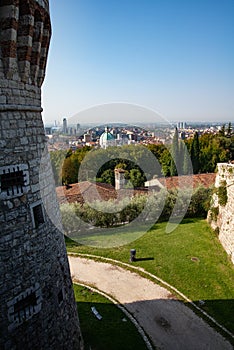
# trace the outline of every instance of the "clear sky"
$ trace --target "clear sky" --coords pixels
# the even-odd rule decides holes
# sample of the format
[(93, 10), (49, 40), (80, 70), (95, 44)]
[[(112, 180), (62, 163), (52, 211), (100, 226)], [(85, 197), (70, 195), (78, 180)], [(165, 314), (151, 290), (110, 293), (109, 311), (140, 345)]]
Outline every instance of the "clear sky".
[(145, 106), (156, 110), (171, 121), (234, 121), (234, 0), (66, 0), (50, 0), (50, 8), (53, 32), (50, 48), (46, 79), (43, 88), (43, 118), (46, 123), (71, 117), (80, 111), (98, 104), (114, 102), (126, 102)]

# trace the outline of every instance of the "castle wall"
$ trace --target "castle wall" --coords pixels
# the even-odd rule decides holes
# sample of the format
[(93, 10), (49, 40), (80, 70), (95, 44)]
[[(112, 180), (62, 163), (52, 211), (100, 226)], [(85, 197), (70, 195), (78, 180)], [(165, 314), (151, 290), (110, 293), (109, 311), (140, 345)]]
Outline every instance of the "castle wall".
[(64, 241), (48, 152), (47, 151), (43, 124), (41, 116), (41, 88), (44, 78), (51, 31), (48, 8), (48, 1), (44, 0), (3, 0), (0, 7), (0, 110), (0, 269), (0, 349), (25, 349), (82, 349), (81, 335)]
[[(230, 163), (218, 163), (218, 172), (216, 178), (215, 186), (216, 190), (213, 196), (211, 209), (208, 214), (208, 220), (213, 228), (218, 232), (220, 241), (227, 253), (231, 258), (231, 259), (234, 264), (234, 164)], [(223, 199), (219, 193), (219, 188), (226, 188), (227, 200), (220, 204), (220, 201)]]

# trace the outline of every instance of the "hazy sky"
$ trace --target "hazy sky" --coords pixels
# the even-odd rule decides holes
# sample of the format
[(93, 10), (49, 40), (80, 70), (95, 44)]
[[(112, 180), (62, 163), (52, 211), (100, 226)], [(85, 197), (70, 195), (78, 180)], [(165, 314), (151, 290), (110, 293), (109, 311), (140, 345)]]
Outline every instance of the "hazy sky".
[(89, 0), (50, 0), (50, 8), (53, 32), (47, 69), (47, 74), (43, 89), (44, 122), (61, 121), (63, 117), (69, 118), (80, 111), (96, 105), (113, 102), (126, 102), (145, 106), (156, 110), (171, 121), (181, 120), (196, 121), (225, 121), (234, 120), (234, 0)]

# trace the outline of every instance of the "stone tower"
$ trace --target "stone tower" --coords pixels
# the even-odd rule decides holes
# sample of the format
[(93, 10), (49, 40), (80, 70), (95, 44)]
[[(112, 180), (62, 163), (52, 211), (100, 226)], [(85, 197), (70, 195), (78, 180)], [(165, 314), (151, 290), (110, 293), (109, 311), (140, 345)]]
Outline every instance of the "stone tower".
[(44, 130), (41, 115), (41, 87), (44, 77), (51, 31), (48, 0), (1, 0), (0, 5), (0, 141), (0, 329), (0, 349), (11, 350), (44, 349), (82, 349), (82, 342), (63, 236), (59, 228), (60, 216), (55, 194), (49, 157), (46, 148)]

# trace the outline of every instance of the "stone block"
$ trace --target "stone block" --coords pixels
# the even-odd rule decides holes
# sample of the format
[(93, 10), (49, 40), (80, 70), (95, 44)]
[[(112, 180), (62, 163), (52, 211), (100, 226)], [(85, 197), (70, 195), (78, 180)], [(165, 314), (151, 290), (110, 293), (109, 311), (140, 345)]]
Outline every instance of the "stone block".
[(0, 104), (6, 104), (6, 96), (1, 95), (0, 98)]

